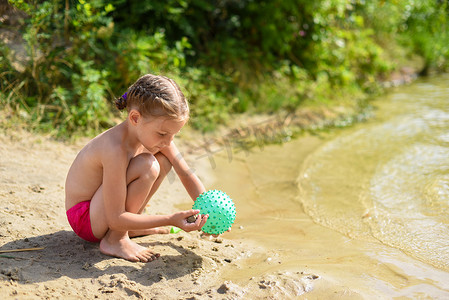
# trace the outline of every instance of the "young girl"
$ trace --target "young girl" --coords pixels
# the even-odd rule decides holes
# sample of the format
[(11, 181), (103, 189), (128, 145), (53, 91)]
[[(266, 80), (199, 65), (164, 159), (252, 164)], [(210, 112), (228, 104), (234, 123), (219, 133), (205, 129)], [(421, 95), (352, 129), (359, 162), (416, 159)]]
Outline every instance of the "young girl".
[(121, 110), (127, 107), (128, 115), (125, 121), (97, 136), (84, 147), (77, 156), (68, 173), (65, 186), (66, 196), (65, 204), (69, 223), (77, 235), (88, 241), (99, 242), (101, 252), (107, 255), (123, 258), (132, 261), (149, 262), (161, 256), (130, 240), (130, 237), (159, 233), (166, 233), (168, 231), (157, 227), (170, 225), (178, 227), (187, 232), (201, 229), (209, 215), (199, 215), (194, 223), (189, 223), (186, 219), (190, 216), (198, 214), (199, 210), (182, 211), (169, 215), (142, 215), (143, 210), (169, 171), (173, 167), (190, 196), (193, 200), (206, 189), (196, 175), (192, 173), (173, 141), (174, 137), (186, 123), (189, 117), (189, 109), (188, 104), (178, 85), (167, 77), (148, 74), (138, 79), (123, 96), (116, 100), (116, 107)]

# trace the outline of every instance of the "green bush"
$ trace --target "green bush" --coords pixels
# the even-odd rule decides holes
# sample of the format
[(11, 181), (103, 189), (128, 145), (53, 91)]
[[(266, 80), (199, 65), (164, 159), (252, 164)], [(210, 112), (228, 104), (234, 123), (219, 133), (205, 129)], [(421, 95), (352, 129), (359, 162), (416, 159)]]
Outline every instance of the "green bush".
[(139, 77), (146, 73), (160, 73), (176, 78), (191, 100), (192, 126), (202, 130), (213, 130), (217, 124), (226, 123), (230, 114), (246, 112), (276, 112), (282, 110), (294, 110), (304, 105), (338, 105), (342, 103), (358, 106), (363, 98), (379, 90), (378, 81), (400, 65), (419, 54), (425, 61), (425, 71), (430, 69), (447, 70), (449, 65), (448, 1), (422, 0), (387, 1), (381, 0), (263, 0), (259, 1), (247, 0), (171, 0), (167, 1), (85, 0), (41, 0), (37, 1), (9, 0), (9, 6), (22, 12), (18, 24), (2, 25), (2, 30), (16, 31), (19, 27), (21, 40), (14, 41), (26, 50), (26, 55), (18, 59), (13, 47), (5, 41), (0, 43), (0, 99), (2, 106), (24, 119), (33, 127), (65, 136), (78, 132), (92, 134), (111, 126), (117, 116), (111, 100), (120, 95)]

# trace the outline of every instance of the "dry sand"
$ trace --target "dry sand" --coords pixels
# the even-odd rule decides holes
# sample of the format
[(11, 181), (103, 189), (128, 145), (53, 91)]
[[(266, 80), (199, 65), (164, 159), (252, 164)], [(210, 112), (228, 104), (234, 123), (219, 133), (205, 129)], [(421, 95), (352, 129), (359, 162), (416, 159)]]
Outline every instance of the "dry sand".
[[(239, 285), (229, 280), (224, 280), (222, 275), (236, 269), (247, 267), (252, 257), (268, 257), (277, 255), (249, 241), (228, 240), (225, 234), (218, 238), (202, 237), (199, 232), (149, 236), (136, 239), (138, 243), (153, 248), (162, 255), (159, 259), (150, 263), (134, 263), (100, 254), (98, 245), (83, 241), (74, 234), (66, 219), (64, 207), (64, 184), (66, 173), (77, 153), (84, 143), (68, 144), (54, 141), (44, 136), (29, 133), (25, 131), (1, 128), (0, 136), (0, 250), (43, 247), (42, 250), (23, 252), (0, 253), (0, 299), (135, 299), (221, 299), (294, 298), (312, 290), (319, 276), (302, 272), (270, 272), (248, 279), (244, 285)], [(167, 214), (191, 205), (191, 201), (179, 181), (170, 176), (164, 183), (151, 201), (145, 213), (154, 214)], [(214, 175), (208, 161), (204, 159), (195, 161), (194, 169), (208, 188), (213, 188)], [(238, 221), (233, 228), (239, 230)]]

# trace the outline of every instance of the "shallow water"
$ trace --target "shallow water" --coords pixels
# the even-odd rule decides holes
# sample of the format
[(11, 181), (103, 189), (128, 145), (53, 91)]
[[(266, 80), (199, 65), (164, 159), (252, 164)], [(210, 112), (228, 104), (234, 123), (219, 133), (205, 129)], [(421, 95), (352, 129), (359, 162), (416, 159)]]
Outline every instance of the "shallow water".
[(418, 80), (411, 85), (398, 88), (375, 101), (375, 118), (351, 128), (324, 133), (319, 136), (305, 136), (282, 145), (269, 146), (232, 157), (223, 157), (218, 160), (216, 171), (220, 180), (214, 186), (224, 190), (235, 199), (237, 210), (237, 223), (228, 237), (235, 239), (251, 239), (270, 249), (266, 256), (251, 258), (237, 270), (231, 271), (225, 276), (236, 281), (244, 281), (253, 276), (278, 270), (303, 270), (317, 272), (322, 279), (310, 296), (331, 298), (331, 292), (366, 298), (377, 296), (391, 297), (395, 296), (449, 298), (449, 75)]
[(397, 248), (414, 257), (449, 272), (449, 77), (442, 77), (428, 81), (422, 81), (394, 92), (378, 103), (377, 119), (372, 123), (361, 126), (337, 136), (308, 157), (299, 174), (300, 199), (307, 213), (315, 221), (354, 238), (372, 237), (387, 245)]

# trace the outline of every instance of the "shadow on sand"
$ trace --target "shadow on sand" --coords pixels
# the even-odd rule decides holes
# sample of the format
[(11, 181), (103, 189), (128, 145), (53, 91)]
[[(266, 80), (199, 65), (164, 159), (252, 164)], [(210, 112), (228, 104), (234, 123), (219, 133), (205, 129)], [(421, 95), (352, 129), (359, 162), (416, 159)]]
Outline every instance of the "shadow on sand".
[(133, 263), (122, 259), (109, 257), (102, 254), (99, 249), (98, 244), (89, 243), (82, 240), (71, 231), (60, 231), (50, 234), (26, 238), (14, 241), (1, 246), (0, 250), (5, 250), (38, 247), (44, 247), (44, 249), (37, 251), (6, 253), (0, 254), (0, 279), (16, 281), (22, 283), (36, 283), (54, 280), (64, 276), (74, 279), (87, 278), (97, 278), (104, 275), (112, 275), (122, 273), (130, 280), (148, 286), (163, 279), (174, 279), (191, 273), (202, 266), (203, 259), (191, 251), (176, 245), (171, 241), (153, 241), (149, 243), (144, 240), (154, 240), (156, 236), (137, 239), (138, 243), (146, 247), (155, 248), (161, 252), (161, 258), (149, 263)]

